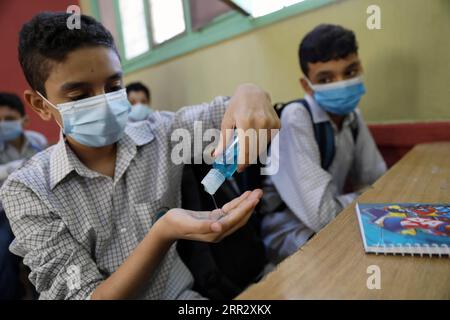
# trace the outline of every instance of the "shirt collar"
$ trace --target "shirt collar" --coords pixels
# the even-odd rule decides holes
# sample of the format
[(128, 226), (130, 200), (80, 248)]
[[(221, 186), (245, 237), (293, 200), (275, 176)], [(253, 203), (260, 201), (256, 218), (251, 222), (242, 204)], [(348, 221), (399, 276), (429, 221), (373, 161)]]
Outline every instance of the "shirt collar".
[(69, 161), (68, 150), (66, 149), (70, 149), (66, 144), (63, 136), (61, 134), (58, 143), (54, 147), (50, 156), (50, 188), (52, 189), (66, 176), (72, 171), (74, 170), (73, 164)]
[[(88, 178), (94, 178), (102, 175), (86, 167), (78, 158), (66, 142), (64, 137), (61, 133), (59, 141), (55, 146), (50, 156), (50, 188), (52, 189), (73, 171), (79, 175)], [(116, 162), (115, 179), (119, 180), (128, 167), (129, 164), (134, 157), (137, 151), (137, 148), (151, 142), (154, 138), (154, 136), (149, 128), (143, 128), (138, 125), (131, 128), (126, 128), (124, 135), (117, 143), (117, 155)]]

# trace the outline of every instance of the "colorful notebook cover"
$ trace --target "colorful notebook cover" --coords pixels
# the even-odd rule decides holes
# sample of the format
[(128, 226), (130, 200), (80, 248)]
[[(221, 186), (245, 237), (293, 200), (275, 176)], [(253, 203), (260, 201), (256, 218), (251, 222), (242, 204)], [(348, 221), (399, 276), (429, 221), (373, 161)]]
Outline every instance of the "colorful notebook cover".
[(450, 255), (450, 204), (432, 204), (410, 203), (403, 203), (399, 204), (357, 204), (356, 209), (365, 250), (366, 252), (379, 253), (404, 254), (425, 254)]

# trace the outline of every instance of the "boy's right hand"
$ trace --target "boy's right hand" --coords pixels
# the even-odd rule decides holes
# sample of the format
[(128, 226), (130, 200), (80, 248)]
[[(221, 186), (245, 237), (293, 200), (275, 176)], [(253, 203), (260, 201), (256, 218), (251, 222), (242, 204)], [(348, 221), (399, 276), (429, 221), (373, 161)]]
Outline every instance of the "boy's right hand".
[(177, 208), (170, 210), (156, 222), (155, 226), (163, 239), (167, 241), (174, 241), (181, 239), (193, 240), (207, 242), (217, 242), (235, 231), (245, 225), (259, 201), (262, 195), (262, 190), (257, 189), (252, 192), (248, 191), (223, 206), (222, 209), (225, 215), (219, 219), (221, 215), (221, 209), (212, 211), (196, 212)]

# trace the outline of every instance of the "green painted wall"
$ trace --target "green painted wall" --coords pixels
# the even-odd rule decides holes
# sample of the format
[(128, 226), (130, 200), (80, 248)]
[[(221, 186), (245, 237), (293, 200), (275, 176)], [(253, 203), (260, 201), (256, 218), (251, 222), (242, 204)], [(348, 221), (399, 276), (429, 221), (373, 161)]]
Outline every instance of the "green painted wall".
[[(302, 36), (319, 23), (333, 23), (340, 24), (355, 31), (359, 42), (360, 52), (366, 75), (367, 94), (360, 105), (368, 122), (406, 121), (413, 120), (450, 120), (450, 0), (342, 0), (337, 3), (313, 10), (206, 48), (195, 51), (183, 56), (125, 75), (126, 82), (138, 80), (148, 84), (152, 89), (155, 108), (174, 110), (181, 106), (210, 100), (214, 95), (231, 94), (239, 83), (252, 82), (261, 86), (271, 93), (273, 101), (284, 101), (304, 95), (297, 81), (301, 75), (297, 59), (297, 47)], [(366, 26), (367, 7), (374, 3), (381, 7), (382, 30), (368, 30)], [(90, 10), (86, 4), (83, 11)]]

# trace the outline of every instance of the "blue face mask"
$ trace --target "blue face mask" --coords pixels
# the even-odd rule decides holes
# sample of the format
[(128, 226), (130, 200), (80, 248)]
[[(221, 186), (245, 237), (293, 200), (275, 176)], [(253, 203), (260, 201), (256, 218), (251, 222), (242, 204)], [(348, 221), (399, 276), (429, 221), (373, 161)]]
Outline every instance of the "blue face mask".
[(0, 121), (0, 141), (10, 141), (14, 140), (19, 137), (22, 133), (23, 132), (22, 125), (22, 121), (20, 120), (16, 120), (8, 121), (10, 120), (6, 121)]
[(129, 115), (129, 120), (133, 122), (146, 120), (151, 113), (152, 111), (149, 106), (142, 104), (137, 104), (132, 106), (131, 111)]
[(113, 144), (119, 140), (123, 135), (127, 121), (131, 106), (127, 98), (126, 89), (117, 91), (80, 100), (61, 104), (55, 106), (46, 99), (39, 93), (38, 94), (52, 106), (60, 112), (63, 123), (63, 133), (72, 138), (81, 144), (91, 147), (101, 147)]
[(321, 108), (330, 113), (343, 116), (353, 112), (356, 108), (362, 96), (366, 93), (363, 81), (361, 77), (357, 77), (351, 79), (327, 84), (313, 85), (307, 80), (311, 88), (314, 92), (314, 98)]

